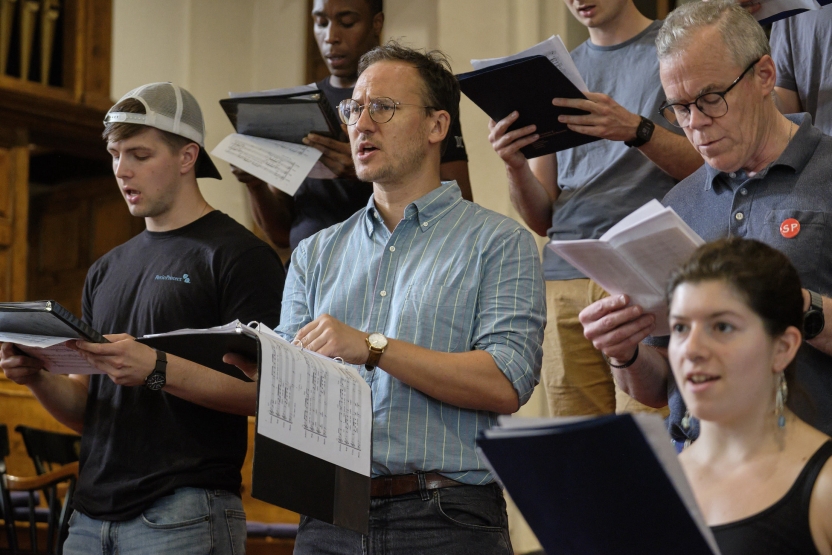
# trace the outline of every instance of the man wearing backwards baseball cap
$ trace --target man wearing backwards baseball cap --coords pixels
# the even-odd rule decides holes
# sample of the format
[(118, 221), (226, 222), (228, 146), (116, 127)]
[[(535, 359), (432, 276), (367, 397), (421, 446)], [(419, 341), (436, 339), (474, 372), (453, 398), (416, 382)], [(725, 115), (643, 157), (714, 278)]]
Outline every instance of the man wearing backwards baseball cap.
[(132, 215), (144, 218), (147, 230), (96, 261), (87, 275), (83, 300), (83, 319), (108, 337), (110, 344), (77, 343), (76, 347), (103, 375), (61, 377), (43, 370), (39, 361), (22, 355), (9, 343), (0, 348), (0, 365), (11, 380), (27, 386), (56, 419), (81, 433), (80, 472), (64, 554), (114, 553), (147, 554), (243, 554), (247, 528), (240, 498), (241, 470), (246, 451), (247, 415), (255, 412), (256, 386), (137, 343), (131, 336), (221, 325), (237, 319), (246, 322), (257, 319), (274, 328), (279, 319), (284, 275), (280, 260), (268, 246), (228, 216), (211, 208), (199, 192), (196, 177), (221, 177), (204, 149), (204, 124), (198, 103), (187, 91), (169, 83), (153, 83), (130, 91), (106, 114), (104, 135), (118, 185)]

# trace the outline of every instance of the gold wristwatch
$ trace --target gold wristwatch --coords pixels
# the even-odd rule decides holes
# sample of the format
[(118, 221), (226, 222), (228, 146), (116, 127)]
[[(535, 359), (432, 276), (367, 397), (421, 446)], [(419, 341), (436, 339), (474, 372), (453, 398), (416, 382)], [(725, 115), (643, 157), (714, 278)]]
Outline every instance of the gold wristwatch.
[(364, 368), (369, 371), (373, 371), (377, 365), (381, 356), (388, 345), (388, 341), (386, 337), (379, 333), (376, 332), (369, 335), (365, 340), (369, 349), (369, 355)]

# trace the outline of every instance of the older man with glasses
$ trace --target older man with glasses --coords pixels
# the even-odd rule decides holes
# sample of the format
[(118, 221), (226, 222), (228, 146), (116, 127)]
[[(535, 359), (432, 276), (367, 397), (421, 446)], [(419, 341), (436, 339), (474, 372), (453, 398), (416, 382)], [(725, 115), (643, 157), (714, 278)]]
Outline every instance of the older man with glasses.
[[(832, 433), (832, 327), (823, 325), (832, 308), (832, 301), (823, 295), (832, 293), (832, 181), (832, 139), (813, 126), (809, 114), (780, 115), (772, 95), (777, 76), (766, 35), (750, 15), (731, 0), (687, 3), (670, 14), (657, 38), (661, 80), (667, 99), (659, 112), (672, 124), (681, 128), (707, 164), (672, 189), (663, 200), (708, 242), (726, 235), (758, 239), (785, 252), (799, 271), (804, 290), (804, 344), (798, 355), (797, 381), (807, 395), (792, 396), (791, 407), (800, 417), (826, 433)], [(697, 425), (684, 418), (685, 408), (673, 380), (669, 377), (667, 360), (658, 349), (636, 348), (654, 330), (654, 318), (624, 297), (616, 296), (596, 302), (580, 313), (586, 336), (617, 365), (631, 364), (615, 371), (617, 382), (636, 398), (649, 405), (660, 406), (669, 399), (671, 435), (680, 442), (696, 438)], [(719, 376), (704, 375), (705, 380), (719, 380)], [(658, 338), (650, 338), (647, 343), (661, 344)], [(711, 354), (702, 352), (703, 360)]]

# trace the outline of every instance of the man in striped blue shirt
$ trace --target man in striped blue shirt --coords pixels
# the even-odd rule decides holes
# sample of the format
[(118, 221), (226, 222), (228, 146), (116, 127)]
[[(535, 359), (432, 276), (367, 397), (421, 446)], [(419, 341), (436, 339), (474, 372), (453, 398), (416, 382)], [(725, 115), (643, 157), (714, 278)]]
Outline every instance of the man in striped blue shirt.
[(441, 53), (424, 54), (390, 43), (369, 52), (362, 59), (353, 96), (338, 107), (343, 120), (348, 124), (352, 153), (359, 179), (373, 183), (374, 193), (366, 207), (347, 220), (302, 241), (293, 254), (285, 290), (279, 331), (288, 339), (300, 339), (306, 348), (357, 365), (373, 391), (373, 479), (369, 537), (305, 517), (301, 520), (295, 554), (319, 553), (511, 553), (503, 495), (474, 445), (477, 432), (493, 425), (497, 414), (511, 414), (528, 400), (538, 380), (545, 315), (544, 284), (534, 240), (517, 222), (463, 200), (455, 182), (439, 182), (440, 159), (451, 122), (458, 116), (459, 86)]

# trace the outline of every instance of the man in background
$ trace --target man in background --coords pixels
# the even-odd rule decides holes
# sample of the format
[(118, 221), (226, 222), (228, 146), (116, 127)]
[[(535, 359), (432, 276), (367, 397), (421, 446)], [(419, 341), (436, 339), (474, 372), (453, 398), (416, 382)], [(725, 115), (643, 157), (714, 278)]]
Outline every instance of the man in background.
[(818, 10), (812, 10), (775, 22), (772, 27), (770, 41), (772, 53), (777, 69), (777, 80), (775, 88), (780, 104), (781, 111), (787, 114), (792, 113), (807, 112), (812, 116), (814, 125), (827, 134), (832, 134), (832, 50), (832, 7), (828, 6)]
[[(311, 133), (303, 142), (323, 152), (321, 158), (295, 194), (291, 196), (238, 169), (233, 170), (238, 179), (245, 184), (250, 197), (254, 219), (277, 247), (294, 249), (301, 240), (319, 231), (344, 220), (365, 206), (372, 192), (372, 185), (357, 178), (348, 143)], [(322, 57), (331, 74), (316, 84), (334, 109), (343, 100), (351, 98), (357, 75), (358, 62), (361, 56), (379, 43), (384, 21), (383, 0), (314, 0), (312, 13), (314, 34)], [(458, 119), (450, 133), (453, 137), (443, 155), (441, 169), (441, 179), (456, 181), (465, 199), (472, 200), (466, 152)]]
[[(571, 129), (603, 140), (527, 161), (520, 149), (538, 140), (534, 125), (508, 132), (507, 128), (517, 120), (517, 111), (498, 123), (491, 122), (489, 140), (505, 163), (512, 203), (532, 230), (553, 240), (594, 239), (650, 199), (661, 199), (676, 183), (702, 165), (702, 159), (678, 130), (656, 117), (663, 98), (654, 41), (661, 23), (644, 18), (631, 0), (564, 0), (574, 17), (588, 28), (590, 37), (571, 54), (590, 91), (585, 100), (555, 98), (552, 104), (586, 110), (588, 115), (560, 117)], [(607, 293), (551, 250), (543, 248), (543, 266), (547, 289), (548, 326), (546, 330), (542, 376), (551, 415), (598, 415), (620, 410), (645, 410), (623, 393), (618, 394), (607, 362), (585, 337), (577, 315), (584, 308)]]

